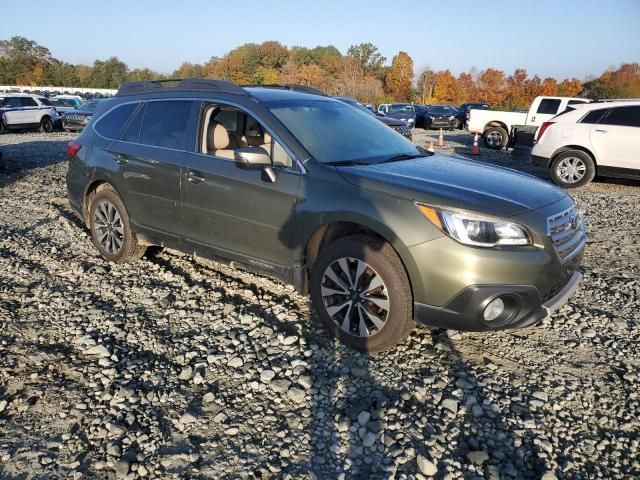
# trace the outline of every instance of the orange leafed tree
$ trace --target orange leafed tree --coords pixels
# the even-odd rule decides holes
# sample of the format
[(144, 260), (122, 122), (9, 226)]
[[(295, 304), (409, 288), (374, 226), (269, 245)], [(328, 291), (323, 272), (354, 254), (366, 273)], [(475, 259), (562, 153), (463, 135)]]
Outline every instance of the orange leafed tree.
[(541, 95), (552, 96), (558, 96), (558, 84), (555, 78), (548, 77), (543, 80), (542, 84)]
[(504, 100), (505, 86), (505, 79), (504, 74), (502, 71), (491, 68), (489, 68), (480, 73), (477, 80), (478, 92), (478, 100), (479, 100), (489, 103), (494, 108), (502, 104)]
[(561, 82), (558, 86), (558, 91), (559, 95), (572, 97), (577, 95), (583, 90), (583, 86), (581, 82), (575, 78), (570, 79), (566, 79)]
[(433, 94), (435, 102), (440, 103), (449, 103), (447, 104), (459, 103), (461, 95), (461, 89), (459, 84), (456, 79), (448, 69), (437, 73), (435, 77)]
[(392, 64), (385, 78), (385, 83), (386, 91), (397, 101), (404, 101), (408, 100), (412, 92), (413, 66), (413, 60), (406, 52), (400, 51), (397, 55), (393, 57)]

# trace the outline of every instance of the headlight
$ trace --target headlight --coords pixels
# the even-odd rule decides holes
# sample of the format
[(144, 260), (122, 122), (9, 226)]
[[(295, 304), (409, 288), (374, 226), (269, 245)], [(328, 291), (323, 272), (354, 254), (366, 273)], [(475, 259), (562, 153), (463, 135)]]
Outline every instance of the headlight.
[(469, 212), (458, 210), (450, 210), (432, 207), (421, 204), (416, 204), (419, 210), (437, 227), (444, 232), (463, 244), (482, 247), (492, 247), (506, 245), (528, 245), (532, 244), (530, 237), (525, 228), (520, 224), (498, 218), (489, 217)]
[(83, 121), (84, 123), (88, 123), (91, 117), (87, 116), (84, 116)]
[(455, 117), (454, 116), (450, 116), (449, 119), (451, 121), (453, 121)]

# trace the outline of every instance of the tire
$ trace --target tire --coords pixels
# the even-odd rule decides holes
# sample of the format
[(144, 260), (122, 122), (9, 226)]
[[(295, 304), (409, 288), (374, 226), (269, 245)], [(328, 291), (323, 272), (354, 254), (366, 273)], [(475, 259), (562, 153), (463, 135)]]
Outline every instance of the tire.
[(40, 131), (45, 133), (49, 133), (53, 132), (54, 128), (54, 124), (51, 118), (47, 116), (46, 116), (41, 119), (40, 126)]
[(8, 129), (5, 124), (4, 121), (0, 120), (0, 134), (3, 134), (8, 133)]
[(507, 144), (509, 139), (507, 131), (503, 128), (498, 126), (496, 127), (491, 127), (484, 132), (483, 136), (483, 140), (486, 147), (491, 149), (498, 150), (503, 149)]
[[(381, 239), (367, 235), (355, 235), (335, 241), (321, 251), (312, 269), (310, 285), (313, 305), (324, 325), (338, 340), (355, 349), (364, 352), (378, 352), (394, 347), (405, 339), (414, 328), (412, 290), (405, 270), (397, 254), (389, 244)], [(377, 286), (372, 290), (376, 295), (365, 295), (375, 281)], [(335, 308), (343, 303), (344, 308)]]
[(554, 182), (558, 185), (565, 188), (577, 188), (589, 184), (595, 176), (596, 172), (595, 164), (592, 157), (585, 152), (578, 150), (568, 150), (557, 155), (554, 159), (551, 166), (551, 176)]
[(90, 197), (89, 218), (89, 224), (92, 241), (103, 258), (114, 263), (124, 263), (136, 261), (144, 255), (146, 247), (139, 245), (135, 234), (131, 231), (128, 214), (121, 197), (109, 186), (100, 190)]

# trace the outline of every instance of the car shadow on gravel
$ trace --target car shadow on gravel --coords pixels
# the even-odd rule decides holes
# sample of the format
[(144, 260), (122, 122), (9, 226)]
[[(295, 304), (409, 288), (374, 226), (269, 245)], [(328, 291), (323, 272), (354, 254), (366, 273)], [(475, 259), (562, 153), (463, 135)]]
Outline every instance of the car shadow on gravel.
[[(0, 188), (4, 188), (9, 186), (26, 176), (31, 170), (45, 167), (59, 163), (67, 160), (66, 149), (68, 141), (25, 141), (21, 143), (0, 144), (0, 149), (2, 152), (2, 162), (0, 162)], [(33, 152), (37, 152), (36, 156)]]

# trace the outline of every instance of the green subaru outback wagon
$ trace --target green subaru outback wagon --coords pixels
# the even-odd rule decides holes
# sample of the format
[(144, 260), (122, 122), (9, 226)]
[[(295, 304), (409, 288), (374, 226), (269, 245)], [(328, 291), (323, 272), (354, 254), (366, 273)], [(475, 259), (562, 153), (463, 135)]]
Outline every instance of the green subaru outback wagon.
[(177, 82), (143, 82), (124, 84), (114, 98), (101, 103), (89, 125), (68, 147), (69, 161), (67, 184), (71, 207), (90, 229), (92, 241), (107, 261), (124, 262), (140, 259), (149, 245), (161, 245), (195, 255), (225, 260), (294, 285), (301, 292), (310, 294), (315, 310), (330, 332), (347, 344), (362, 351), (379, 351), (392, 347), (405, 339), (418, 321), (434, 327), (462, 330), (492, 330), (532, 326), (566, 303), (581, 279), (579, 268), (586, 239), (584, 220), (573, 199), (563, 190), (526, 174), (467, 160), (426, 152), (371, 116), (347, 104), (298, 86), (241, 87), (224, 81), (194, 79)]

